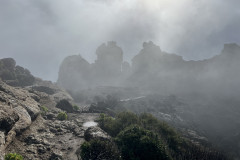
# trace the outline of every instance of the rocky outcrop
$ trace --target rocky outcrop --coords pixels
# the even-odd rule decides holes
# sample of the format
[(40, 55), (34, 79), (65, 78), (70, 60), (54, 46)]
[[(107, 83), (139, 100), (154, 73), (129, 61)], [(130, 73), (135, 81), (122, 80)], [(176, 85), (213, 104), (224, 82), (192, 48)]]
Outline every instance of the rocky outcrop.
[(0, 147), (1, 155), (4, 155), (4, 151), (7, 146), (13, 141), (16, 136), (20, 134), (25, 130), (31, 125), (32, 121), (36, 119), (40, 112), (39, 105), (32, 97), (32, 94), (30, 93), (26, 90), (9, 86), (3, 82), (1, 80), (0, 83), (0, 100), (1, 98), (0, 105), (0, 122), (1, 142)]
[[(8, 85), (2, 81), (0, 81), (0, 159), (3, 160), (4, 155), (7, 153), (17, 153), (22, 155), (27, 160), (39, 160), (43, 159), (50, 160), (54, 160), (58, 159), (61, 160), (65, 159), (78, 160), (76, 152), (84, 141), (84, 132), (89, 128), (85, 127), (82, 127), (83, 123), (87, 121), (96, 119), (99, 114), (89, 113), (84, 113), (80, 114), (75, 112), (73, 113), (68, 113), (68, 120), (64, 121), (60, 121), (56, 118), (61, 109), (54, 107), (60, 99), (67, 99), (71, 102), (72, 98), (66, 92), (50, 82), (43, 81), (38, 78), (38, 82), (33, 86), (44, 86), (40, 88), (31, 86), (24, 88), (17, 88)], [(45, 93), (46, 88), (54, 92), (50, 94)], [(47, 108), (44, 112), (40, 111), (43, 107)]]
[(33, 84), (35, 80), (34, 76), (32, 75), (31, 75), (30, 71), (20, 66), (16, 66), (16, 63), (14, 59), (10, 58), (3, 58), (5, 59), (0, 59), (0, 77), (3, 81), (12, 86), (28, 86)]

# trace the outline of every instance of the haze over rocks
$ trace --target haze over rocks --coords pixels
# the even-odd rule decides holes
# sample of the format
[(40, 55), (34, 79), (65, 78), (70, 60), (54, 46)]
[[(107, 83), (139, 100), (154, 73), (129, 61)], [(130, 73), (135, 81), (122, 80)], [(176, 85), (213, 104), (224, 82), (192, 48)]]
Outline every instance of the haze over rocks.
[(136, 87), (145, 92), (160, 92), (166, 95), (171, 94), (190, 94), (194, 93), (199, 94), (226, 94), (221, 91), (225, 92), (229, 95), (235, 95), (240, 92), (238, 85), (240, 78), (239, 73), (240, 47), (236, 44), (225, 44), (224, 48), (220, 54), (209, 59), (197, 61), (186, 61), (180, 56), (175, 54), (171, 54), (161, 50), (159, 46), (150, 41), (150, 42), (143, 42), (143, 48), (132, 60), (132, 65), (131, 65), (123, 60), (123, 53), (120, 47), (116, 45), (116, 42), (109, 42), (98, 47), (96, 51), (97, 57), (95, 63), (91, 64), (81, 57), (80, 55), (70, 56), (64, 59), (59, 70), (58, 84), (68, 90), (77, 91), (92, 88), (99, 86), (131, 87)]

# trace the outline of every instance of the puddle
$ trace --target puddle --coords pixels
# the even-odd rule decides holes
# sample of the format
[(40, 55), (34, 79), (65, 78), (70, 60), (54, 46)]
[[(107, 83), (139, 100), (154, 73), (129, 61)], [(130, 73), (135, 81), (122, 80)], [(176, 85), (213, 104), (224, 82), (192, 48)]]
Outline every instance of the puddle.
[(83, 127), (90, 127), (97, 126), (97, 123), (93, 121), (89, 121), (84, 123), (83, 122)]

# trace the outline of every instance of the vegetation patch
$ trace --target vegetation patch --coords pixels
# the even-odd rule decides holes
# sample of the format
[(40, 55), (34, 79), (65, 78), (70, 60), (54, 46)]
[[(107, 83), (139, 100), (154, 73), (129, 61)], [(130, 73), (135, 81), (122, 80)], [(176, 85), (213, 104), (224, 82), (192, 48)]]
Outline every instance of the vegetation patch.
[(23, 160), (23, 158), (20, 154), (14, 153), (7, 153), (9, 154), (5, 155), (5, 160)]
[(58, 112), (57, 119), (62, 121), (64, 120), (67, 120), (67, 116), (66, 112), (60, 112), (59, 114)]
[[(184, 138), (179, 134), (171, 127), (163, 121), (160, 121), (150, 114), (144, 113), (138, 115), (131, 112), (120, 112), (114, 117), (105, 114), (101, 114), (98, 121), (100, 127), (110, 135), (113, 137), (113, 141), (117, 146), (120, 152), (121, 158), (124, 160), (134, 159), (141, 160), (154, 159), (169, 160), (186, 160), (193, 159), (216, 160), (227, 160), (226, 156), (215, 150), (211, 148), (198, 145), (194, 144), (189, 140)], [(82, 150), (83, 154), (86, 151)]]
[(94, 139), (88, 142), (84, 142), (81, 147), (81, 153), (80, 153), (82, 160), (91, 160), (89, 159), (100, 160), (104, 159), (107, 160), (120, 160), (121, 158), (120, 153), (117, 147), (113, 142), (109, 141), (105, 141), (97, 139)]
[(42, 115), (46, 115), (47, 111), (48, 113), (48, 108), (46, 106), (42, 106), (40, 107), (41, 113)]
[(73, 105), (73, 109), (76, 111), (79, 111), (80, 109), (80, 107), (76, 105)]

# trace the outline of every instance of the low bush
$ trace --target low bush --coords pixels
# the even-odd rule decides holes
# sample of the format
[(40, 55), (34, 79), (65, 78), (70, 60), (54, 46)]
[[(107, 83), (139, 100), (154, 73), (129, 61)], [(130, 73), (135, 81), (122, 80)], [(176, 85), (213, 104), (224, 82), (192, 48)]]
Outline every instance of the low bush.
[(9, 154), (5, 155), (5, 160), (23, 160), (23, 158), (20, 154), (14, 153), (7, 153)]
[(164, 144), (160, 141), (160, 137), (156, 134), (137, 125), (133, 125), (126, 128), (118, 134), (118, 135), (115, 140), (121, 151), (123, 160), (127, 160), (129, 159), (146, 160), (150, 159), (153, 160), (170, 160), (172, 159), (168, 154)]
[(59, 114), (58, 112), (57, 119), (62, 121), (64, 120), (67, 120), (67, 116), (66, 112), (60, 112)]
[(48, 108), (46, 106), (42, 106), (40, 107), (41, 113), (42, 115), (46, 115), (47, 111), (48, 113)]
[(73, 105), (73, 109), (76, 111), (79, 111), (80, 109), (80, 107), (76, 105)]
[(101, 128), (113, 137), (118, 147), (121, 152), (123, 160), (134, 159), (140, 160), (151, 159), (160, 159), (167, 160), (171, 159), (178, 160), (200, 159), (209, 160), (227, 160), (228, 158), (213, 148), (200, 145), (202, 144), (197, 145), (189, 140), (184, 138), (173, 128), (166, 123), (162, 121), (160, 121), (150, 114), (146, 113), (143, 113), (139, 115), (129, 112), (121, 112), (114, 117), (104, 114), (100, 115), (98, 123)]
[(81, 147), (81, 151), (80, 153), (82, 160), (103, 160), (101, 159), (108, 160), (120, 160), (121, 158), (120, 153), (118, 149), (114, 143), (109, 141), (105, 141), (96, 139), (94, 139), (89, 142), (84, 142)]

